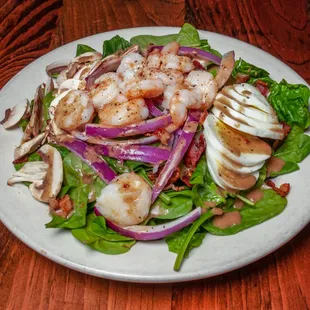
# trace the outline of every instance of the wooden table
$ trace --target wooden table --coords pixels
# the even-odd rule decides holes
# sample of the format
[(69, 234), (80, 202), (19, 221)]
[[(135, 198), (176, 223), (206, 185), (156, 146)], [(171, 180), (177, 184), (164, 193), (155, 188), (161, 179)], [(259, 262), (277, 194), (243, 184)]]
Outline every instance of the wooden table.
[[(130, 27), (163, 25), (180, 26), (186, 21), (191, 23), (198, 28), (216, 32), (231, 36), (258, 46), (285, 62), (310, 83), (310, 66), (309, 41), (310, 25), (307, 19), (307, 2), (302, 0), (125, 0), (52, 0), (46, 1), (24, 0), (1, 0), (0, 7), (0, 87), (25, 66), (42, 55), (59, 46), (74, 40), (93, 34), (110, 30)], [(293, 240), (274, 253), (251, 265), (225, 275), (190, 283), (161, 285), (131, 284), (106, 280), (85, 275), (65, 268), (50, 261), (28, 248), (0, 224), (0, 309), (181, 309), (310, 309), (310, 250), (309, 225)]]

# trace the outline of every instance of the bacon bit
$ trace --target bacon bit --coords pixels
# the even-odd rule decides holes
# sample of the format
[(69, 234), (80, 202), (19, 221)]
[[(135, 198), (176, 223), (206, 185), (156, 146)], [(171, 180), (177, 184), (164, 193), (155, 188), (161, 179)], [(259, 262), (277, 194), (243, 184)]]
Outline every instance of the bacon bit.
[(171, 136), (170, 133), (168, 133), (165, 129), (161, 128), (156, 130), (151, 134), (154, 135), (160, 140), (162, 144), (167, 145), (168, 145), (168, 140), (169, 140)]
[(250, 142), (247, 138), (244, 138), (244, 142), (247, 144), (251, 143)]
[(194, 170), (195, 169), (189, 168), (188, 168), (184, 166), (185, 169), (183, 169), (181, 175), (181, 179), (184, 184), (189, 187), (192, 187), (192, 184), (190, 182), (191, 177)]
[(288, 183), (284, 183), (279, 186), (281, 187), (277, 187), (273, 181), (267, 179), (266, 184), (270, 187), (278, 194), (282, 197), (283, 197), (287, 196), (290, 190), (290, 184)]
[(194, 59), (192, 62), (195, 67), (196, 70), (201, 70), (205, 71), (206, 69), (199, 61)]
[(191, 143), (188, 150), (185, 155), (184, 157), (184, 161), (185, 165), (189, 168), (195, 168), (200, 158), (206, 147), (206, 143), (203, 134), (201, 134), (198, 139), (194, 139)]
[[(170, 185), (176, 182), (180, 177), (180, 169), (178, 166), (175, 170), (167, 183), (167, 185), (165, 189)], [(148, 176), (150, 180), (154, 183), (162, 170), (165, 167), (161, 166), (156, 173), (151, 173), (153, 172), (148, 173)]]
[(202, 124), (203, 124), (208, 115), (208, 110), (206, 110), (202, 112), (200, 118), (199, 123)]
[(50, 212), (64, 218), (67, 218), (69, 214), (73, 211), (73, 204), (68, 194), (66, 194), (66, 195), (59, 199), (54, 198), (50, 198), (49, 201)]
[(183, 186), (176, 186), (173, 184), (171, 184), (171, 189), (173, 189), (175, 191), (181, 191), (185, 189), (185, 187)]
[(236, 77), (236, 83), (239, 84), (247, 82), (249, 78), (249, 75), (243, 74), (237, 74)]
[(291, 130), (291, 127), (287, 124), (283, 122), (279, 122), (283, 125), (284, 136), (282, 140), (275, 140), (272, 145), (272, 148), (275, 150), (277, 150), (283, 143)]
[(15, 164), (18, 164), (23, 163), (28, 161), (28, 156), (27, 155), (23, 157), (15, 160), (11, 163)]
[(263, 96), (267, 97), (269, 93), (268, 84), (266, 82), (259, 80), (256, 83), (256, 87), (260, 92)]

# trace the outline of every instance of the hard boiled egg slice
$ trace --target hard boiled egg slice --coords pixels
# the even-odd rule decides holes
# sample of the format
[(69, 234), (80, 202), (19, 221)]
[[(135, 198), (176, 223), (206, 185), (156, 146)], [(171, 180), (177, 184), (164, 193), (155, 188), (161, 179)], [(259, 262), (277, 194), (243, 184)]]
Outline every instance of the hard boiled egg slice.
[(213, 104), (214, 106), (212, 110), (213, 113), (226, 124), (240, 131), (256, 136), (274, 139), (282, 139), (284, 134), (282, 125), (278, 124), (271, 123), (265, 122), (261, 120), (248, 117), (243, 114), (236, 111), (220, 101), (215, 100)]
[(241, 174), (233, 171), (226, 168), (215, 158), (211, 156), (207, 156), (207, 162), (209, 171), (214, 181), (220, 186), (224, 188), (229, 189), (245, 190), (250, 188), (254, 186), (259, 176), (259, 172), (255, 172), (250, 174)]
[(274, 139), (282, 139), (284, 135), (283, 126), (278, 121), (275, 112), (264, 96), (262, 96), (258, 90), (253, 86), (249, 84), (243, 83), (225, 87), (216, 97), (214, 103), (214, 107), (212, 111), (215, 115), (228, 125), (240, 131), (256, 136)]
[(257, 171), (258, 170), (264, 165), (265, 161), (263, 161), (255, 165), (251, 166), (244, 166), (239, 163), (236, 162), (227, 157), (224, 153), (222, 153), (217, 150), (209, 143), (207, 147), (207, 158), (211, 157), (216, 159), (222, 166), (234, 172), (241, 174), (250, 174)]
[(270, 147), (267, 143), (256, 137), (236, 130), (225, 124), (214, 115), (210, 113), (207, 117), (204, 123), (204, 135), (207, 142), (207, 147), (210, 145), (219, 152), (223, 154), (228, 158), (236, 163), (247, 167), (259, 164), (270, 157), (272, 151)]

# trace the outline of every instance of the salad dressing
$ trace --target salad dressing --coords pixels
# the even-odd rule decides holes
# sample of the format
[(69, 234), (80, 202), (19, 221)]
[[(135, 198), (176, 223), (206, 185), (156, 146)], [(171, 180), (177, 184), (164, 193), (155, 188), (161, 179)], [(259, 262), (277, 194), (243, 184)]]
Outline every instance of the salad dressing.
[(240, 225), (242, 220), (242, 219), (241, 215), (239, 211), (232, 211), (234, 212), (229, 212), (222, 214), (224, 215), (219, 215), (215, 216), (215, 217), (212, 223), (213, 223), (213, 225), (221, 229), (229, 228), (236, 225)]
[(256, 202), (262, 199), (264, 195), (264, 192), (260, 189), (255, 189), (251, 191), (246, 195), (246, 199), (247, 198), (251, 201), (255, 203)]
[(267, 163), (267, 176), (271, 176), (269, 175), (273, 172), (277, 172), (281, 171), (285, 164), (285, 161), (280, 158), (273, 156), (271, 156)]
[(245, 204), (242, 200), (238, 199), (237, 198), (234, 204), (234, 208), (237, 209), (242, 209), (243, 208)]

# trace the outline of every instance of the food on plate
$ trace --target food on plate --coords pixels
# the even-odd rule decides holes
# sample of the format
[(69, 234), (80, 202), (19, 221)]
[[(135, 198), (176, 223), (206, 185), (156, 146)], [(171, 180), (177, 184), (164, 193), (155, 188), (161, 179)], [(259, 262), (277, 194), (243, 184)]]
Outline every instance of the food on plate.
[(47, 82), (39, 85), (31, 102), (25, 101), (5, 111), (5, 117), (1, 123), (5, 129), (20, 127), (24, 130), (20, 145), (14, 150), (14, 163), (16, 170), (7, 183), (11, 186), (17, 183), (25, 183), (36, 200), (48, 204), (52, 218), (46, 228), (69, 228), (73, 236), (87, 246), (106, 254), (124, 254), (138, 241), (165, 240), (171, 252), (177, 253), (174, 269), (179, 270), (183, 261), (193, 248), (200, 246), (207, 233), (224, 236), (233, 234), (263, 222), (279, 214), (285, 209), (291, 184), (278, 184), (271, 178), (298, 170), (298, 165), (310, 152), (310, 137), (303, 132), (310, 126), (308, 104), (310, 91), (307, 86), (274, 81), (266, 71), (241, 59), (236, 60), (234, 51), (224, 51), (224, 55), (211, 48), (207, 39), (201, 39), (193, 26), (185, 24), (178, 34), (158, 37), (150, 35), (137, 36), (128, 41), (118, 35), (104, 42), (102, 53), (86, 45), (78, 44), (76, 56), (69, 60), (60, 60), (46, 66)]

